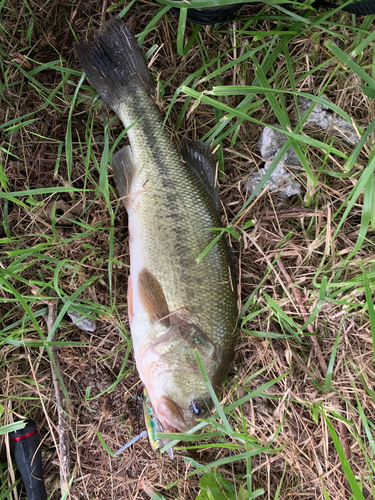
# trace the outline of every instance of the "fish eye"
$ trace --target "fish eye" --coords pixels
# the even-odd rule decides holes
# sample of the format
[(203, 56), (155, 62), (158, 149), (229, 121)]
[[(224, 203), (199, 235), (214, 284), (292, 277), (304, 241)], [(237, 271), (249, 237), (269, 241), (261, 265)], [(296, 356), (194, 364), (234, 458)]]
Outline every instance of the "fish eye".
[(192, 401), (191, 406), (191, 408), (193, 412), (196, 416), (201, 416), (204, 412), (205, 414), (205, 409), (203, 405), (200, 401)]

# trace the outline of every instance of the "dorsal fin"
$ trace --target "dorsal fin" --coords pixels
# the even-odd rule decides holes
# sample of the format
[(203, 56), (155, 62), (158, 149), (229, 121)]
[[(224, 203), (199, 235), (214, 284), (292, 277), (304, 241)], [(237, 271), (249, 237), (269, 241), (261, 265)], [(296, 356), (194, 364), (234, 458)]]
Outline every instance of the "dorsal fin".
[(162, 322), (166, 327), (170, 326), (169, 310), (161, 285), (157, 279), (150, 271), (145, 268), (143, 268), (139, 274), (138, 279), (138, 288), (137, 286), (138, 297), (146, 313), (154, 322)]
[(191, 166), (193, 170), (199, 178), (206, 189), (209, 195), (213, 200), (217, 209), (218, 213), (220, 213), (220, 200), (219, 187), (217, 183), (215, 183), (216, 177), (216, 161), (211, 151), (211, 148), (206, 144), (199, 141), (186, 141), (182, 150), (182, 154), (183, 160)]
[[(112, 167), (114, 175), (116, 186), (119, 193), (120, 197), (126, 197), (129, 193), (132, 180), (135, 170), (133, 159), (132, 151), (130, 146), (125, 146), (114, 155), (112, 159)], [(125, 206), (127, 199), (123, 199)]]

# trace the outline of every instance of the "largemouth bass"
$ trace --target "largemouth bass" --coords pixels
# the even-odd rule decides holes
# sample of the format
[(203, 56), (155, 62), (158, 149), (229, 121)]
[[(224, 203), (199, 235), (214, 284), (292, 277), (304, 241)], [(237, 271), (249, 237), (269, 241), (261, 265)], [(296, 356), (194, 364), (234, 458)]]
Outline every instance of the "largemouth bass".
[(225, 239), (221, 238), (201, 262), (196, 259), (218, 233), (209, 229), (220, 227), (218, 188), (215, 184), (215, 160), (208, 146), (196, 141), (189, 144), (181, 155), (163, 124), (159, 110), (152, 97), (154, 83), (137, 43), (120, 18), (115, 18), (104, 26), (92, 42), (84, 41), (75, 46), (77, 57), (88, 78), (104, 101), (118, 116), (128, 131), (129, 145), (113, 155), (112, 166), (116, 184), (128, 212), (130, 252), (130, 274), (128, 284), (128, 312), (137, 368), (155, 414), (164, 429), (170, 431), (185, 431), (197, 424), (197, 417), (208, 417), (212, 402), (196, 361), (194, 350), (198, 350), (213, 387), (218, 392), (232, 358), (237, 326), (237, 298), (230, 256)]

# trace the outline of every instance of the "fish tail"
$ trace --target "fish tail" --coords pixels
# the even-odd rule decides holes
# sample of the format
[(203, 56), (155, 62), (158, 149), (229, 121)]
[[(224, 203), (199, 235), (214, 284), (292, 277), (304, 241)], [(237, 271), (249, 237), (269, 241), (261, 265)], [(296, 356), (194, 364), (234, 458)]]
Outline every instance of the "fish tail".
[(92, 42), (83, 41), (74, 45), (76, 55), (82, 67), (90, 81), (105, 103), (116, 112), (132, 89), (140, 85), (146, 86), (151, 92), (154, 87), (154, 83), (139, 47), (136, 41), (120, 17), (115, 17), (104, 25), (102, 29), (94, 38)]

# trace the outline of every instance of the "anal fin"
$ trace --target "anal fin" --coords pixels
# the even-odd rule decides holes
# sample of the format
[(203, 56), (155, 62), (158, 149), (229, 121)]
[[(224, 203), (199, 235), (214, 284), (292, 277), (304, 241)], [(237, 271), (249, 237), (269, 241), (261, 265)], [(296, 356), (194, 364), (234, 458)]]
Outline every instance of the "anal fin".
[[(132, 180), (135, 170), (132, 151), (130, 146), (125, 146), (114, 155), (112, 159), (112, 167), (114, 175), (116, 186), (119, 194), (121, 198), (128, 196), (130, 192), (130, 188)], [(126, 206), (126, 199), (124, 199), (124, 203)]]

